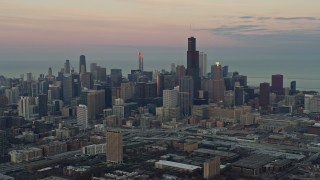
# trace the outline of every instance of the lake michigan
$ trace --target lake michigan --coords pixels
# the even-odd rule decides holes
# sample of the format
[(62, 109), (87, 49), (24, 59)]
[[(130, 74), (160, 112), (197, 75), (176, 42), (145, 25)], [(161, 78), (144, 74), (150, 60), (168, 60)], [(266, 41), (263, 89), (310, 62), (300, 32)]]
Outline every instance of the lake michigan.
[[(290, 87), (290, 81), (297, 80), (297, 90), (309, 90), (320, 91), (320, 59), (305, 60), (301, 59), (248, 59), (244, 59), (240, 60), (235, 58), (229, 58), (227, 59), (220, 60), (222, 66), (229, 65), (229, 72), (237, 71), (242, 75), (246, 75), (248, 78), (248, 85), (257, 86), (262, 82), (267, 82), (271, 83), (271, 74), (280, 74), (284, 75), (284, 87)], [(52, 67), (54, 75), (63, 67), (65, 60), (46, 61), (34, 60), (18, 60), (10, 61), (0, 60), (0, 75), (3, 75), (7, 77), (18, 77), (22, 74), (30, 72), (37, 78), (40, 74), (47, 74), (49, 67)], [(138, 60), (134, 59), (129, 60), (127, 59), (117, 59), (95, 60), (91, 60), (87, 58), (87, 71), (90, 71), (90, 63), (94, 62), (103, 67), (107, 67), (107, 74), (111, 73), (109, 69), (118, 68), (122, 69), (123, 76), (127, 77), (127, 75), (131, 69), (138, 69)], [(186, 60), (169, 60), (155, 57), (144, 60), (144, 69), (151, 72), (154, 68), (159, 70), (164, 69), (170, 71), (171, 67), (171, 63), (186, 65)], [(75, 68), (78, 72), (79, 63), (79, 59), (70, 59), (71, 66)], [(212, 60), (208, 60), (207, 67), (209, 73), (210, 67), (215, 62)]]

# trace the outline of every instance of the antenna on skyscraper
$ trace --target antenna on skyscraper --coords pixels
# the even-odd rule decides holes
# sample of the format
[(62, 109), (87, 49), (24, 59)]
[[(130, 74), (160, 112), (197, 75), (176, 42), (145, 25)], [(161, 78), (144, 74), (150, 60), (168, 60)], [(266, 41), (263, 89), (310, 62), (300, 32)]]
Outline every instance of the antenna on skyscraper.
[(190, 24), (190, 30), (189, 28), (190, 33), (190, 37), (194, 37), (194, 29), (192, 24)]

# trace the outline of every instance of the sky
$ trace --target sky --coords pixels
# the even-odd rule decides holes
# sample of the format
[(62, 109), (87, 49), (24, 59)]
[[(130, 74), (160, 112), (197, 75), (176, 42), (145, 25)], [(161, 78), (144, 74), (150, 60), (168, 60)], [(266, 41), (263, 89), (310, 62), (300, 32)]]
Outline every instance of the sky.
[(318, 58), (320, 54), (320, 0), (314, 0), (53, 0), (0, 0), (0, 62), (26, 59), (27, 60), (57, 60), (77, 57), (81, 54), (88, 54), (93, 58), (100, 59), (107, 58), (127, 58), (133, 55), (135, 60), (137, 51), (144, 51), (146, 56), (162, 54), (163, 58), (184, 59), (186, 55), (187, 38), (194, 35), (197, 39), (197, 48), (209, 53), (209, 58), (229, 58), (235, 57), (244, 58), (262, 56), (272, 56), (285, 57), (289, 55), (301, 58)]

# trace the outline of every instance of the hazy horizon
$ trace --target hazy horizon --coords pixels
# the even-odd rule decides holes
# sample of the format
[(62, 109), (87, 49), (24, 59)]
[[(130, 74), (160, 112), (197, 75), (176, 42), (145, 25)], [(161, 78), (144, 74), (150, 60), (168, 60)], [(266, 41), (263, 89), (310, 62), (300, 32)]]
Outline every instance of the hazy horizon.
[(172, 51), (178, 49), (186, 51), (187, 36), (196, 36), (198, 49), (207, 53), (213, 58), (229, 54), (235, 56), (249, 56), (253, 53), (265, 56), (272, 53), (280, 56), (292, 54), (307, 58), (311, 54), (319, 56), (320, 38), (320, 13), (318, 9), (320, 2), (315, 0), (305, 1), (300, 0), (264, 1), (248, 0), (232, 1), (202, 0), (198, 1), (190, 0), (178, 0), (174, 1), (166, 0), (103, 0), (83, 1), (73, 0), (65, 1), (59, 0), (53, 1), (31, 0), (27, 1), (13, 0), (3, 0), (0, 4), (0, 61), (22, 59), (26, 56), (45, 59), (49, 56), (54, 56), (58, 59), (68, 59), (71, 54), (97, 54), (97, 57), (106, 55), (102, 53), (132, 53), (134, 48), (133, 58), (139, 50), (146, 52), (154, 51), (166, 52), (170, 55), (163, 58), (177, 58), (169, 54), (180, 53)]

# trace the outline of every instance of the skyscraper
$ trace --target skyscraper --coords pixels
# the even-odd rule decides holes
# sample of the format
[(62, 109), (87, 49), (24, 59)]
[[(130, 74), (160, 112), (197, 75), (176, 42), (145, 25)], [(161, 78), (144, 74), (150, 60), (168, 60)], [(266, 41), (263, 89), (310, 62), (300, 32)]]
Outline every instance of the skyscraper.
[(107, 162), (116, 163), (122, 163), (123, 161), (123, 139), (122, 132), (120, 131), (112, 130), (108, 130), (107, 133), (106, 137), (107, 141), (106, 154), (107, 158)]
[(101, 113), (105, 107), (105, 91), (103, 90), (90, 90), (88, 94), (87, 94), (88, 112), (88, 118), (91, 120), (95, 120), (97, 115)]
[(139, 69), (142, 73), (143, 71), (143, 64), (144, 54), (141, 52), (140, 51), (138, 55), (139, 65)]
[(39, 94), (38, 98), (39, 102), (39, 116), (40, 118), (47, 115), (48, 109), (48, 105), (47, 107), (48, 102), (48, 98), (47, 94)]
[(77, 108), (77, 123), (80, 127), (81, 125), (81, 129), (87, 129), (88, 127), (88, 109), (86, 105), (79, 104), (79, 106)]
[(133, 82), (122, 82), (121, 85), (120, 90), (121, 88), (121, 98), (125, 101), (129, 99), (133, 98), (134, 95), (135, 85)]
[(186, 92), (190, 94), (191, 96), (191, 98), (193, 98), (194, 90), (194, 81), (192, 77), (190, 76), (183, 76), (180, 80), (179, 91), (182, 92)]
[(174, 74), (175, 74), (176, 70), (176, 68), (175, 63), (171, 63), (171, 73)]
[(145, 94), (146, 92), (145, 97), (148, 98), (153, 98), (157, 96), (157, 86), (156, 82), (148, 82), (150, 83), (146, 83), (145, 86)]
[(227, 77), (228, 75), (228, 66), (223, 66), (222, 71), (223, 77)]
[(86, 69), (86, 57), (83, 55), (80, 56), (79, 69), (79, 74), (83, 74), (87, 72)]
[(296, 94), (296, 81), (291, 81), (290, 84), (290, 95), (292, 95)]
[(180, 81), (181, 78), (186, 75), (186, 69), (184, 65), (177, 65), (176, 68), (176, 85), (179, 85)]
[(240, 87), (240, 83), (238, 82), (236, 82), (234, 89), (234, 102), (235, 106), (240, 106), (244, 104), (244, 89), (241, 85)]
[(93, 85), (93, 77), (91, 72), (88, 72), (80, 74), (81, 87), (84, 88), (92, 89)]
[(259, 103), (260, 107), (264, 109), (268, 108), (268, 107), (270, 103), (270, 84), (265, 82), (266, 83), (260, 83), (260, 90)]
[(77, 97), (79, 97), (81, 92), (81, 88), (80, 75), (76, 73), (72, 73), (71, 77), (72, 75), (72, 98)]
[(120, 69), (111, 69), (111, 73), (110, 76), (112, 84), (112, 87), (120, 87), (122, 80), (122, 70)]
[(71, 100), (72, 100), (73, 88), (72, 75), (70, 74), (64, 74), (63, 77), (62, 85), (63, 89), (63, 100), (65, 104), (70, 104)]
[(48, 81), (40, 81), (39, 84), (39, 94), (47, 94), (48, 88), (49, 88), (49, 84)]
[(211, 67), (211, 75), (213, 76), (212, 81), (212, 88), (211, 90), (213, 94), (212, 98), (214, 99), (210, 100), (215, 103), (217, 103), (223, 101), (224, 98), (225, 88), (224, 80), (222, 76), (222, 68), (220, 63), (219, 62), (215, 62), (217, 63)]
[(180, 112), (182, 117), (186, 116), (191, 115), (191, 111), (193, 102), (194, 92), (194, 81), (192, 77), (190, 76), (184, 76), (180, 79), (179, 94), (179, 100)]
[(138, 98), (145, 98), (145, 82), (137, 82), (135, 85), (135, 97)]
[(157, 77), (157, 93), (158, 97), (162, 97), (163, 95), (163, 90), (167, 90), (165, 89), (172, 90), (174, 88), (175, 84), (175, 75), (167, 74), (159, 74)]
[(6, 132), (2, 130), (0, 130), (0, 164), (4, 158), (7, 154), (7, 141)]
[(36, 116), (38, 116), (37, 111), (38, 113), (38, 97), (29, 97), (21, 96), (19, 101), (18, 104), (18, 110), (19, 116), (23, 116), (26, 120), (32, 120), (39, 117)]
[(191, 116), (189, 115), (191, 115), (192, 103), (192, 99), (190, 93), (186, 92), (179, 92), (178, 102), (179, 104), (181, 117)]
[(163, 90), (163, 107), (169, 108), (176, 107), (178, 104), (178, 91), (176, 90)]
[(199, 57), (199, 65), (200, 71), (199, 69), (200, 73), (200, 76), (205, 77), (207, 76), (207, 54), (203, 52), (200, 52)]
[(272, 79), (271, 92), (276, 94), (279, 95), (284, 95), (283, 82), (283, 75), (279, 74), (275, 75), (272, 75)]
[(32, 80), (32, 73), (30, 71), (28, 74), (27, 72), (27, 77), (26, 81), (29, 82), (33, 81)]
[(199, 51), (196, 50), (196, 40), (194, 37), (190, 37), (189, 39), (188, 37), (188, 42), (187, 61), (187, 65), (186, 74), (192, 77), (194, 82), (194, 89), (193, 93), (195, 93), (199, 90), (201, 89), (201, 83), (199, 75)]
[(70, 62), (71, 61), (67, 60), (66, 61), (64, 64), (64, 73), (66, 74), (70, 74), (71, 70), (70, 66)]
[(90, 72), (93, 73), (94, 73), (95, 69), (96, 71), (97, 63), (91, 63), (90, 66)]

